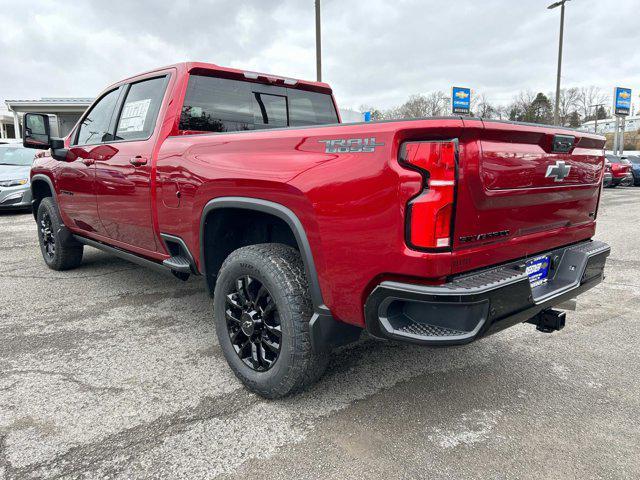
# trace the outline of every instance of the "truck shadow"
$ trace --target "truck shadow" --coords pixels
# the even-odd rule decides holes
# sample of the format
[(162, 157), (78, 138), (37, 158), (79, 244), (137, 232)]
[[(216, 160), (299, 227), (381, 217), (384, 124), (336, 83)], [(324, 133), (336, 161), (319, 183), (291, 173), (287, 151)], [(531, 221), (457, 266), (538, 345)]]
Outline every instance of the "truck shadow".
[(27, 215), (31, 215), (31, 211), (29, 210), (6, 210), (0, 209), (0, 217), (23, 217)]

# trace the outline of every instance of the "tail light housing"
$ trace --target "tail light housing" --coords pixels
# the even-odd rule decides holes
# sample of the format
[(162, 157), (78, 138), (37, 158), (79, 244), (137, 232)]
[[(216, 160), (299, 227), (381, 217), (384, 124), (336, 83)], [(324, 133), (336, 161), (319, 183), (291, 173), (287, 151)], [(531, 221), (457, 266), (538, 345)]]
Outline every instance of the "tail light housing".
[(454, 206), (457, 171), (457, 141), (412, 141), (403, 143), (401, 147), (399, 161), (404, 166), (420, 172), (423, 177), (423, 191), (412, 199), (407, 206), (407, 243), (412, 247), (431, 250), (449, 250), (452, 245)]

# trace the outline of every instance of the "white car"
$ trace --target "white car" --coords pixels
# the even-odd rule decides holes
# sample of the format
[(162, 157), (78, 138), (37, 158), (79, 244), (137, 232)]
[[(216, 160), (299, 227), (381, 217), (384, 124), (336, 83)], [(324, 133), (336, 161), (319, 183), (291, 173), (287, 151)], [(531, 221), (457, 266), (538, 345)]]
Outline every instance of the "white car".
[(28, 149), (23, 147), (21, 143), (15, 142), (0, 144), (0, 210), (23, 210), (30, 209), (32, 197), (30, 187), (30, 170), (35, 156), (33, 150)]

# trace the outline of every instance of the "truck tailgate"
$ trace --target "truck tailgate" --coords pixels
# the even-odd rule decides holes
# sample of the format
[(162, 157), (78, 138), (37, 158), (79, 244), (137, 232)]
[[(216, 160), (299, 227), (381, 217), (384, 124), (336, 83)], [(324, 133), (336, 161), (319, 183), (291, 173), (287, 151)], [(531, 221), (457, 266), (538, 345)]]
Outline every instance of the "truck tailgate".
[(484, 121), (472, 121), (475, 125), (475, 141), (461, 142), (458, 170), (458, 189), (456, 197), (453, 250), (462, 250), (546, 232), (550, 235), (557, 235), (561, 245), (562, 229), (594, 223), (599, 199), (604, 162), (604, 138), (576, 131), (553, 127)]

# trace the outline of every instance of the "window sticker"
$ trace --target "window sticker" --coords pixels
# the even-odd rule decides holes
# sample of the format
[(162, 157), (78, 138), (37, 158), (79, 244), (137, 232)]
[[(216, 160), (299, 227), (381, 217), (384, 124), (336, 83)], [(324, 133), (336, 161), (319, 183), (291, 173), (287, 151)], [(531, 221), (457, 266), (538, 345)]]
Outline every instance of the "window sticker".
[(132, 132), (140, 132), (144, 130), (144, 126), (147, 114), (149, 110), (151, 99), (144, 99), (142, 100), (126, 103), (123, 109), (118, 130), (119, 133)]

